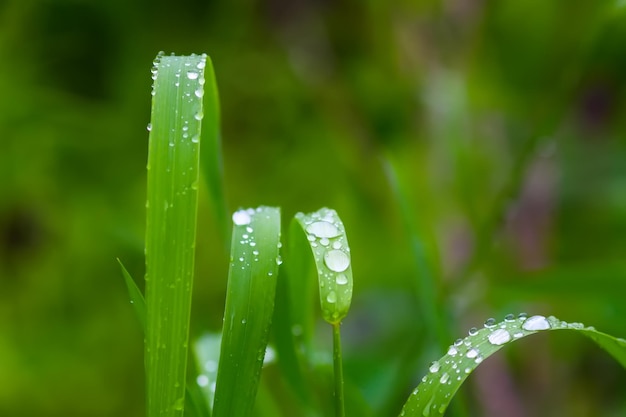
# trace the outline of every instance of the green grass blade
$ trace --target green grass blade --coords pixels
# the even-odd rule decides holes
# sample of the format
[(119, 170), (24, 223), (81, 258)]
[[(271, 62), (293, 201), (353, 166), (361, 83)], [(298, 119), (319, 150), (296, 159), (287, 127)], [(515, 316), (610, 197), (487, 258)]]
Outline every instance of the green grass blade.
[(146, 309), (145, 300), (140, 290), (137, 286), (136, 283), (127, 270), (119, 258), (117, 260), (121, 268), (121, 269), (129, 294), (130, 300), (141, 326), (145, 335), (146, 323)]
[(146, 330), (145, 356), (147, 391), (147, 412), (149, 417), (177, 417), (183, 415), (185, 391), (191, 294), (194, 266), (199, 170), (199, 140), (201, 131), (203, 78), (203, 70), (206, 60), (206, 56), (158, 56), (153, 71), (154, 81), (148, 164), (146, 247)]
[(207, 57), (205, 70), (204, 99), (205, 113), (201, 138), (201, 170), (208, 187), (222, 241), (228, 244), (228, 232), (230, 225), (225, 197), (223, 181), (223, 170), (221, 146), (220, 112), (219, 97), (212, 61)]
[(296, 219), (306, 234), (314, 258), (318, 276), (320, 295), (320, 303), (324, 320), (332, 324), (338, 324), (347, 314), (351, 304), (353, 284), (350, 251), (344, 227), (336, 212), (332, 209), (322, 208), (316, 212), (307, 214), (300, 213), (296, 214)]
[(452, 398), (461, 385), (478, 365), (485, 359), (512, 342), (541, 331), (558, 330), (569, 330), (577, 332), (593, 340), (615, 358), (626, 369), (626, 340), (617, 338), (598, 331), (591, 327), (586, 327), (579, 323), (568, 323), (552, 317), (535, 316), (527, 318), (523, 315), (517, 318), (509, 316), (501, 323), (496, 324), (492, 318), (485, 323), (485, 327), (479, 330), (474, 329), (470, 330), (470, 335), (462, 340), (457, 340), (440, 360), (432, 363), (427, 374), (406, 402), (400, 415), (404, 417), (425, 417), (443, 416)]
[(274, 305), (278, 267), (280, 235), (280, 212), (278, 208), (261, 207), (257, 209), (239, 210), (233, 216), (234, 225), (232, 237), (231, 256), (221, 349), (213, 411), (214, 417), (244, 417), (250, 415), (257, 391)]

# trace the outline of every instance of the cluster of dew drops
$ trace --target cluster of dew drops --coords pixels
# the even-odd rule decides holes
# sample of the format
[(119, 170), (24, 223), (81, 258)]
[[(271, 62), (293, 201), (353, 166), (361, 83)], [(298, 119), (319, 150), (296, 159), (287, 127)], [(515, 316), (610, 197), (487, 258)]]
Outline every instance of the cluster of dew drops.
[[(200, 60), (195, 66), (189, 62), (185, 62), (184, 66), (186, 67), (184, 71), (186, 76), (187, 82), (197, 82), (198, 87), (194, 92), (195, 97), (201, 99), (204, 95), (204, 85), (206, 81), (203, 74), (203, 71), (206, 66), (207, 54), (203, 54), (199, 56)], [(164, 55), (163, 51), (159, 53), (153, 62), (153, 65), (151, 71), (151, 77), (153, 81), (151, 93), (152, 97), (156, 95), (156, 81), (158, 77), (159, 67), (162, 63), (161, 61)], [(201, 121), (203, 118), (203, 112), (200, 105), (200, 109), (194, 114), (194, 120)], [(176, 79), (174, 86), (178, 88), (180, 85), (180, 80), (182, 71), (178, 71), (175, 75)], [(200, 139), (199, 134), (194, 134), (191, 138), (192, 143), (198, 143)], [(188, 126), (183, 126), (183, 137), (188, 137)], [(192, 97), (190, 91), (184, 94), (191, 101)], [(152, 131), (152, 125), (150, 122), (147, 126), (148, 131)], [(170, 146), (174, 146), (174, 142), (170, 142)]]
[[(479, 364), (485, 359), (480, 347), (474, 343), (480, 330), (474, 327), (468, 331), (468, 337), (456, 340), (449, 348), (445, 357), (440, 361), (433, 361), (428, 369), (428, 373), (422, 379), (422, 384), (427, 384), (423, 389), (421, 384), (411, 394), (419, 399), (421, 392), (436, 383), (440, 385), (450, 385), (454, 379), (461, 381)], [(499, 325), (493, 317), (484, 322), (484, 329), (488, 330), (487, 342), (494, 346), (501, 346), (511, 341), (536, 332), (549, 329), (553, 326), (546, 317), (539, 315), (529, 317), (524, 313), (520, 313), (517, 317), (512, 314), (507, 315)], [(428, 414), (432, 408), (442, 414), (446, 406), (445, 404), (438, 405), (429, 403), (423, 411)], [(442, 372), (444, 363), (447, 369), (451, 368), (451, 372)], [(447, 392), (444, 397), (449, 398), (452, 392)], [(475, 365), (468, 364), (467, 359), (473, 361)], [(562, 321), (564, 326), (573, 327)], [(405, 415), (404, 409), (401, 415)]]
[[(255, 239), (254, 230), (251, 225), (253, 217), (263, 211), (261, 207), (254, 209), (241, 209), (235, 212), (232, 217), (233, 223), (237, 226), (245, 227), (245, 233), (242, 234), (242, 240), (239, 242), (243, 245), (247, 245), (251, 248), (253, 257), (253, 262), (259, 262), (259, 251)], [(250, 266), (250, 264), (246, 264), (244, 256), (240, 256), (238, 260), (241, 264), (241, 269), (243, 270)], [(276, 265), (282, 265), (282, 259), (279, 254), (276, 259)], [(274, 272), (268, 271), (267, 275), (272, 276)], [(282, 245), (279, 240), (278, 249), (280, 249)]]
[[(343, 234), (343, 227), (336, 214), (333, 210), (326, 209), (321, 212), (314, 213), (310, 216), (298, 215), (304, 224), (310, 246), (317, 252), (323, 252), (323, 259), (324, 265), (334, 274), (324, 274), (327, 280), (334, 279), (334, 284), (338, 290), (343, 290), (347, 297), (352, 290), (347, 286), (349, 280), (344, 272), (350, 267), (350, 262), (349, 247), (342, 242)], [(331, 304), (337, 302), (338, 296), (335, 291), (330, 288), (326, 296), (326, 301)], [(320, 285), (324, 286), (323, 280)]]

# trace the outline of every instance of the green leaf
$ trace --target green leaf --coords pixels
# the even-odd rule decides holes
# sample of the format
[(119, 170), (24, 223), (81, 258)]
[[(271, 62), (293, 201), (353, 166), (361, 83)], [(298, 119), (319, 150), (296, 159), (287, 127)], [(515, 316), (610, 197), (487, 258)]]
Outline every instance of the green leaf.
[(222, 339), (221, 333), (207, 333), (198, 338), (194, 344), (194, 349), (196, 364), (198, 371), (197, 384), (203, 392), (208, 406), (212, 410), (217, 377), (220, 354), (220, 347)]
[(351, 304), (353, 284), (350, 254), (350, 249), (348, 244), (344, 226), (336, 212), (332, 209), (322, 208), (316, 212), (307, 214), (299, 213), (294, 216), (306, 234), (314, 258), (317, 271), (320, 297), (320, 303), (324, 320), (332, 324), (338, 324), (347, 314)]
[(146, 323), (146, 310), (145, 301), (143, 295), (133, 279), (119, 258), (117, 260), (120, 266), (129, 293), (130, 301), (133, 307), (141, 326), (145, 335)]
[(146, 247), (146, 332), (145, 355), (147, 394), (147, 412), (149, 417), (182, 417), (185, 401), (185, 390), (192, 281), (194, 268), (199, 172), (199, 161), (203, 87), (203, 70), (206, 64), (206, 56), (192, 56), (184, 57), (159, 55), (155, 61), (153, 71), (154, 80), (148, 164)]
[(274, 305), (279, 259), (280, 233), (280, 212), (278, 208), (260, 207), (256, 209), (240, 210), (233, 214), (234, 225), (232, 239), (231, 256), (221, 349), (213, 411), (214, 417), (248, 417), (253, 407), (264, 357)]
[(591, 339), (613, 356), (626, 369), (626, 340), (618, 338), (599, 332), (592, 327), (586, 327), (579, 323), (568, 323), (552, 317), (534, 316), (527, 318), (524, 314), (516, 318), (510, 315), (503, 322), (495, 324), (495, 320), (490, 319), (485, 323), (485, 327), (479, 330), (471, 328), (469, 337), (457, 340), (440, 360), (432, 363), (427, 374), (423, 377), (422, 381), (409, 397), (402, 410), (400, 416), (406, 417), (443, 416), (453, 396), (462, 384), (476, 367), (484, 360), (502, 348), (510, 343), (541, 331), (558, 330), (568, 330), (577, 332)]

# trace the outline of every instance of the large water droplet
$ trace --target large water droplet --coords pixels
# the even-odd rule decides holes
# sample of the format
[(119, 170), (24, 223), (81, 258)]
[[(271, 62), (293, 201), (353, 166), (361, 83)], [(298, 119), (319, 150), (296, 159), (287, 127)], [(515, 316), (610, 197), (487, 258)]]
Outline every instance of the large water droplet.
[(333, 224), (329, 222), (323, 221), (317, 221), (307, 226), (306, 229), (307, 232), (316, 236), (320, 238), (333, 238), (339, 236), (340, 232), (338, 228)]
[(429, 370), (430, 373), (435, 373), (439, 371), (440, 367), (440, 366), (439, 362), (435, 361), (430, 365)]
[(324, 261), (327, 267), (331, 270), (337, 272), (342, 272), (346, 270), (350, 265), (350, 259), (348, 255), (342, 251), (333, 249), (328, 251), (324, 254)]
[(550, 324), (544, 316), (539, 315), (535, 315), (525, 320), (522, 326), (523, 329), (529, 331), (533, 331), (546, 330), (550, 328)]
[(251, 216), (244, 210), (238, 210), (238, 211), (234, 213), (232, 217), (234, 224), (240, 226), (250, 224), (251, 220)]
[(335, 303), (337, 300), (337, 296), (335, 292), (336, 291), (331, 291), (327, 296), (326, 298), (327, 302), (331, 303)]
[(491, 344), (496, 345), (501, 345), (506, 343), (510, 341), (511, 340), (511, 336), (509, 332), (505, 329), (497, 329), (488, 336), (488, 339)]
[(197, 71), (188, 71), (187, 74), (187, 78), (191, 80), (194, 80), (198, 78), (199, 74)]

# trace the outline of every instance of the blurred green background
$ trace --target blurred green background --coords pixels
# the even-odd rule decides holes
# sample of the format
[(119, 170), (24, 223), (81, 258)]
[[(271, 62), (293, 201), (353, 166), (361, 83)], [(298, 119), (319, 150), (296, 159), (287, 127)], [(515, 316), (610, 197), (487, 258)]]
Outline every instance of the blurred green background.
[[(0, 4), (0, 416), (140, 416), (144, 413), (142, 339), (115, 258), (120, 257), (135, 277), (143, 276), (144, 201), (152, 58), (161, 50), (183, 54), (206, 52), (213, 58), (221, 97), (225, 180), (229, 209), (265, 204), (282, 206), (285, 223), (294, 213), (328, 206), (337, 209), (346, 226), (352, 249), (356, 292), (352, 311), (344, 325), (346, 375), (361, 391), (378, 416), (394, 416), (431, 361), (445, 353), (425, 332), (416, 284), (424, 270), (433, 277), (449, 343), (486, 319), (524, 311), (582, 322), (618, 336), (626, 337), (626, 52), (626, 3), (622, 1), (468, 0), (376, 1), (286, 0), (178, 1), (3, 0)], [(483, 364), (462, 390), (471, 416), (626, 416), (626, 373), (606, 354), (576, 334), (543, 334), (515, 344)], [(201, 202), (196, 287), (192, 325), (194, 336), (221, 324), (228, 261), (205, 190)], [(272, 392), (280, 403), (281, 390)]]

